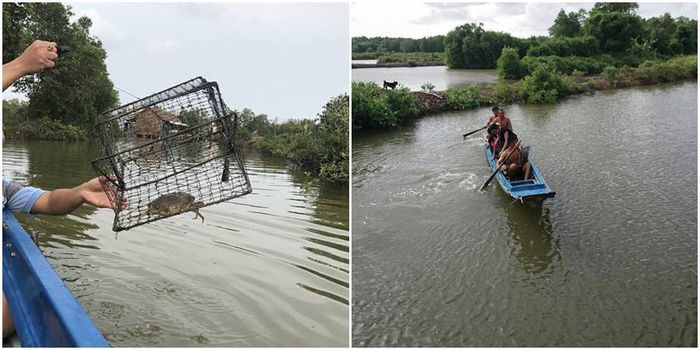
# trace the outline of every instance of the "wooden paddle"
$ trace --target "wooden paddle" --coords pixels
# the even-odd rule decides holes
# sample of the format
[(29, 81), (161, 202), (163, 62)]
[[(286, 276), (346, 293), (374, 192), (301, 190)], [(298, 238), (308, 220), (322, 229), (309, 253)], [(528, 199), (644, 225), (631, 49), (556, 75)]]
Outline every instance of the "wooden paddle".
[(486, 129), (487, 126), (485, 126), (483, 127), (468, 133), (464, 134), (463, 133), (463, 138), (484, 129)]
[[(485, 183), (485, 184), (481, 186), (480, 191), (483, 191), (497, 174), (500, 170), (500, 166), (498, 165), (497, 164), (497, 168), (491, 175)], [(504, 163), (506, 162), (515, 149), (515, 148), (519, 147), (519, 146), (521, 142), (522, 141), (518, 140), (514, 148), (508, 153), (503, 162)]]

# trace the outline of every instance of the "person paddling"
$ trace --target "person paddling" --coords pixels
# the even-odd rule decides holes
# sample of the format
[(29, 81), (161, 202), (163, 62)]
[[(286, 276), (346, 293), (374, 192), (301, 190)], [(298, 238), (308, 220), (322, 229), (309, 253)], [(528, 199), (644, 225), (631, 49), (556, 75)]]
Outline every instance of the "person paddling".
[(500, 110), (498, 106), (494, 106), (492, 109), (492, 111), (493, 115), (489, 117), (489, 118), (485, 126), (485, 127), (489, 127), (490, 125), (494, 124), (494, 120), (498, 117), (499, 113), (499, 109)]
[(496, 123), (500, 125), (502, 127), (504, 127), (510, 130), (513, 130), (512, 124), (510, 119), (506, 116), (505, 110), (501, 109), (499, 109), (496, 116), (494, 118), (492, 122), (492, 123)]

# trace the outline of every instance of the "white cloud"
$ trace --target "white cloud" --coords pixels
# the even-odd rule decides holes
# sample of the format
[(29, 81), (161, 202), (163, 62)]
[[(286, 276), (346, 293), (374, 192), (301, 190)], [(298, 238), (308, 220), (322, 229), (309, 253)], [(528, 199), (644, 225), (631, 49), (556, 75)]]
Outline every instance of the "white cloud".
[(149, 41), (145, 43), (145, 50), (147, 54), (151, 57), (155, 59), (161, 60), (165, 57), (171, 57), (179, 53), (177, 52), (185, 46), (176, 40), (172, 38), (163, 38)]
[[(467, 23), (483, 23), (485, 29), (505, 32), (518, 37), (527, 37), (535, 35), (546, 35), (561, 8), (568, 12), (581, 9), (590, 10), (594, 4), (581, 2), (574, 3), (530, 2), (505, 3), (499, 2), (478, 3), (472, 2), (460, 3), (454, 2), (440, 3), (400, 2), (360, 2), (352, 4), (352, 36), (379, 36), (420, 38), (426, 36), (444, 34), (458, 26)], [(648, 3), (640, 2), (637, 13), (644, 18), (658, 16), (668, 11), (673, 17), (684, 16), (697, 19), (697, 3)]]
[(73, 22), (77, 21), (80, 17), (86, 16), (90, 18), (93, 24), (90, 30), (91, 34), (95, 35), (103, 42), (107, 42), (113, 44), (118, 44), (126, 39), (126, 35), (123, 31), (119, 30), (117, 26), (113, 24), (103, 17), (98, 11), (91, 9), (73, 9), (75, 16), (71, 18)]

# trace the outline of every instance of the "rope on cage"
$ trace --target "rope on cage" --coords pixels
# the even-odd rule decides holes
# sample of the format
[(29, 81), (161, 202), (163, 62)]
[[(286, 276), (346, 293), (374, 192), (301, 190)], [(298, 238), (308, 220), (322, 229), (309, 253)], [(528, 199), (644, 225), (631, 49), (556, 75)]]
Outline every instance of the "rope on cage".
[(116, 86), (114, 86), (114, 88), (127, 94), (137, 99), (141, 99), (141, 97), (139, 97), (127, 91)]

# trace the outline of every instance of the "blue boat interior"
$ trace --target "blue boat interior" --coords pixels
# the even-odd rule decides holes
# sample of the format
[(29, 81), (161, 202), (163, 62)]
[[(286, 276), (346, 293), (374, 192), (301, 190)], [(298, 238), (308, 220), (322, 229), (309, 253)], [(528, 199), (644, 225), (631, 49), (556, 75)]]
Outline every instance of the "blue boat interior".
[(108, 343), (71, 292), (52, 267), (39, 249), (11, 212), (3, 209), (3, 290), (7, 299), (21, 346), (26, 347), (109, 347)]
[[(536, 199), (541, 200), (555, 196), (556, 192), (552, 191), (546, 183), (538, 167), (532, 158), (532, 152), (528, 158), (531, 165), (531, 177), (525, 181), (523, 173), (514, 179), (509, 179), (502, 171), (497, 174), (496, 178), (499, 184), (508, 195), (515, 199), (519, 200)], [(496, 171), (496, 160), (493, 159), (493, 154), (490, 148), (486, 145), (484, 145), (485, 154), (491, 171)]]

